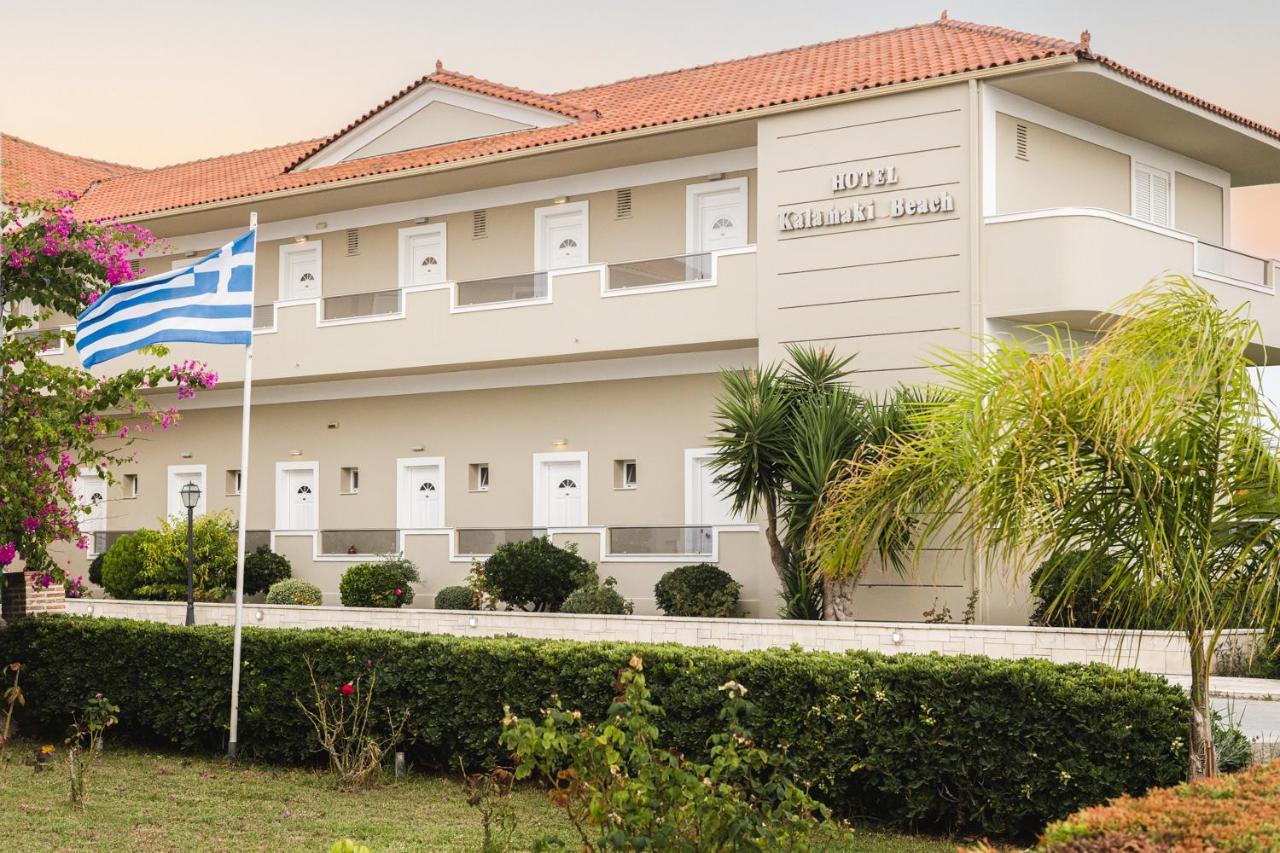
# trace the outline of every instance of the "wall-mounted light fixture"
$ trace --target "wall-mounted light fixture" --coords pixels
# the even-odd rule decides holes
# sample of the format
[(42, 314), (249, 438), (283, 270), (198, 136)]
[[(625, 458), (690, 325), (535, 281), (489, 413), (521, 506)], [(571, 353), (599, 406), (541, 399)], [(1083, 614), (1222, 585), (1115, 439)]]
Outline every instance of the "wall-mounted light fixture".
[(562, 448), (567, 446), (568, 442), (567, 438), (556, 438), (551, 441), (551, 447)]
[(303, 244), (307, 242), (307, 237), (304, 235), (299, 235), (294, 238), (294, 242), (297, 244)]
[(708, 175), (706, 180), (713, 181), (717, 181), (721, 180), (725, 177), (723, 172), (717, 172)]
[(468, 627), (475, 628), (477, 625), (477, 619), (474, 617), (470, 617), (468, 621)]
[(189, 459), (193, 457), (192, 451), (180, 451), (180, 458)]
[(552, 204), (560, 205), (564, 204), (568, 202), (568, 196), (562, 196), (554, 199)]
[(423, 216), (425, 217), (419, 217), (415, 220), (415, 224), (421, 225), (430, 223), (430, 217)]
[(341, 422), (335, 421), (327, 423), (327, 429), (332, 430), (339, 429)]
[(891, 639), (894, 645), (900, 645), (903, 643), (904, 639), (903, 633), (899, 630), (894, 630), (891, 635)]
[(301, 456), (303, 452), (299, 449), (292, 449), (288, 451), (289, 456), (294, 457)]
[(315, 226), (316, 230), (323, 230), (327, 229), (328, 225), (327, 221), (316, 222)]
[(255, 610), (254, 619), (260, 622), (264, 620), (264, 612), (260, 609)]

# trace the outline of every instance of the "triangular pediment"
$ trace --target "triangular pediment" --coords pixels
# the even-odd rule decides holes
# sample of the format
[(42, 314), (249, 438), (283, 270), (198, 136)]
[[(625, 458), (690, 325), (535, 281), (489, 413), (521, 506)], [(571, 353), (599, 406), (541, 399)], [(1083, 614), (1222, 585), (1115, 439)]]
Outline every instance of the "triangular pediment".
[(326, 142), (294, 167), (303, 170), (466, 140), (536, 128), (557, 126), (573, 122), (577, 117), (541, 106), (542, 96), (478, 81), (497, 92), (510, 91), (521, 99), (495, 96), (450, 85), (448, 81), (453, 78), (468, 82), (476, 79), (447, 72), (436, 72)]

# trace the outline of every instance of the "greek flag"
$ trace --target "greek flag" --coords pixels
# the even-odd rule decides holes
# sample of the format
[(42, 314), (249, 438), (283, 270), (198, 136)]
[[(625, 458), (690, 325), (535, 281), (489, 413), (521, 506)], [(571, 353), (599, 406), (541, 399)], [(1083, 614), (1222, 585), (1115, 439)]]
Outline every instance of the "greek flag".
[(190, 266), (112, 287), (77, 318), (75, 346), (85, 369), (152, 344), (179, 342), (250, 345), (253, 325), (253, 291), (256, 230), (251, 230)]

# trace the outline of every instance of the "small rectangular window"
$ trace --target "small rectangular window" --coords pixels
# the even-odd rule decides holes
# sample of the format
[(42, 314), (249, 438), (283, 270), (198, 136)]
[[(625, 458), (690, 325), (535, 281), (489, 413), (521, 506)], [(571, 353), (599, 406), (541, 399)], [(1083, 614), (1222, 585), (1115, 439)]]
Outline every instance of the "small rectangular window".
[(615, 460), (614, 467), (614, 486), (618, 489), (636, 489), (638, 482), (638, 468), (636, 460)]
[(488, 463), (472, 463), (469, 467), (469, 490), (479, 492), (488, 491), (489, 487), (489, 467)]
[(340, 493), (345, 494), (358, 494), (359, 490), (359, 471), (357, 467), (344, 467), (340, 469)]
[(137, 474), (125, 474), (123, 478), (123, 492), (125, 498), (137, 498), (139, 491), (139, 483)]
[(229, 496), (235, 496), (240, 494), (242, 482), (241, 471), (237, 469), (226, 470), (225, 487), (225, 493)]

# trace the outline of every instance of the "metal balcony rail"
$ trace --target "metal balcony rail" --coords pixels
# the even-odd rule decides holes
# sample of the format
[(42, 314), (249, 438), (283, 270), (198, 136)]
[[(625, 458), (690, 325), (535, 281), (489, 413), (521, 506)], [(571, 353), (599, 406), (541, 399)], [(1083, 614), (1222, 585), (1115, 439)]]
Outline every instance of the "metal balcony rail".
[(320, 554), (329, 555), (351, 554), (370, 555), (395, 553), (398, 549), (398, 531), (394, 529), (325, 529), (320, 531)]
[(457, 540), (457, 552), (459, 556), (489, 556), (500, 546), (511, 542), (532, 540), (547, 535), (546, 529), (532, 528), (503, 528), (463, 529), (456, 530)]
[(625, 262), (608, 265), (608, 283), (607, 290), (611, 291), (710, 280), (712, 268), (712, 255), (708, 252), (678, 256)]
[(1197, 258), (1200, 269), (1204, 272), (1224, 277), (1256, 287), (1265, 288), (1271, 287), (1267, 277), (1267, 262), (1263, 259), (1233, 250), (1200, 241), (1197, 248)]
[(458, 282), (456, 286), (457, 300), (457, 307), (463, 307), (542, 299), (548, 295), (548, 278), (546, 272), (540, 272), (502, 277)]
[(273, 303), (253, 306), (253, 329), (272, 328), (275, 324), (275, 307)]
[(650, 526), (646, 527), (607, 527), (607, 553), (614, 556), (643, 555), (682, 556), (708, 556), (712, 554), (713, 530), (712, 526)]
[(378, 316), (399, 313), (401, 309), (402, 292), (398, 289), (327, 297), (323, 298), (323, 320), (335, 320)]

